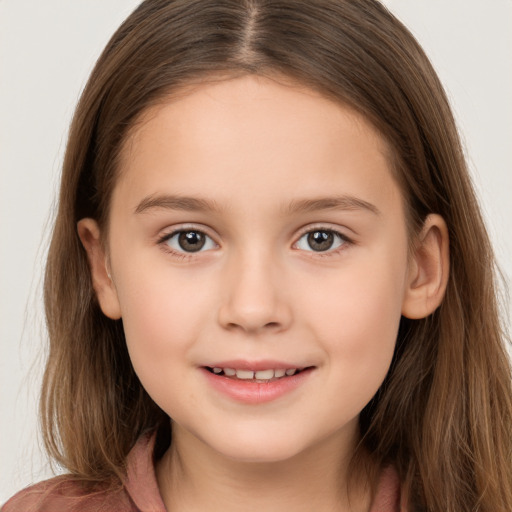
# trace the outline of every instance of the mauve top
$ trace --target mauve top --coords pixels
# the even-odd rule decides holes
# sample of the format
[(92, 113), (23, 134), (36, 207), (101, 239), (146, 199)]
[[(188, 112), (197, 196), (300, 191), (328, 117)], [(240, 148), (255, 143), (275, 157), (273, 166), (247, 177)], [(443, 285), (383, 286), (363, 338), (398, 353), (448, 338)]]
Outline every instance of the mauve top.
[[(83, 491), (78, 483), (61, 478), (51, 479), (32, 486), (19, 492), (2, 507), (1, 512), (166, 512), (157, 484), (153, 459), (153, 452), (156, 436), (150, 433), (141, 437), (129, 454), (127, 460), (127, 477), (121, 490), (113, 492), (102, 492), (84, 495)], [(375, 498), (369, 512), (405, 512), (400, 507), (400, 487), (397, 473), (389, 466), (381, 473)]]

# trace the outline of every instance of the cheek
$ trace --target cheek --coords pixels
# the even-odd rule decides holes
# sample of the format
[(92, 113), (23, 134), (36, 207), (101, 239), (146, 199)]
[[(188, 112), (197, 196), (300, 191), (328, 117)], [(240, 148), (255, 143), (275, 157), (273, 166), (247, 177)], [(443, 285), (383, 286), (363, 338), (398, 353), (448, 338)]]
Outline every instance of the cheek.
[[(338, 314), (342, 320), (339, 331), (345, 338), (354, 340), (356, 345), (354, 348), (377, 347), (384, 345), (394, 344), (401, 314), (401, 308), (403, 297), (402, 281), (393, 279), (391, 274), (368, 271), (360, 273), (353, 272), (346, 281), (347, 293), (338, 299), (339, 309)], [(331, 314), (334, 314), (334, 307)]]
[[(209, 297), (189, 281), (181, 280), (164, 269), (148, 266), (144, 271), (124, 273), (122, 281), (118, 287), (118, 292), (127, 344), (131, 359), (137, 373), (142, 380), (160, 367), (173, 367), (175, 362), (182, 361), (192, 342), (200, 336), (202, 322), (199, 320), (207, 307), (204, 303), (209, 301)], [(178, 371), (178, 364), (174, 371)]]
[(362, 260), (344, 269), (330, 278), (321, 293), (317, 287), (316, 293), (310, 295), (308, 303), (303, 305), (304, 313), (308, 328), (313, 331), (329, 357), (332, 370), (344, 389), (351, 389), (356, 396), (363, 397), (362, 401), (369, 400), (377, 390), (388, 371), (394, 350), (400, 321), (403, 296), (405, 259), (400, 262), (382, 259), (371, 264)]
[(147, 272), (139, 273), (132, 272), (118, 289), (127, 346), (133, 367), (144, 388), (156, 403), (166, 412), (180, 415), (184, 402), (193, 408), (199, 398), (197, 391), (193, 386), (186, 385), (190, 369), (193, 365), (190, 355), (193, 344), (200, 336), (201, 329), (200, 312), (206, 310), (206, 305), (199, 302), (209, 300), (188, 282), (180, 286), (179, 280), (173, 279), (164, 272)]

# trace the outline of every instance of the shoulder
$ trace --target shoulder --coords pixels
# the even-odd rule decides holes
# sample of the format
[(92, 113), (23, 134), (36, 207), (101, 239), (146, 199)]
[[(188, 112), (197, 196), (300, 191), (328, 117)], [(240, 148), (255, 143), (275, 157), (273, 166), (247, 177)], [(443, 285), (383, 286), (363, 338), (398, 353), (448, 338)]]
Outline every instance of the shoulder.
[(1, 512), (105, 512), (109, 511), (124, 512), (133, 512), (137, 510), (132, 501), (123, 489), (95, 491), (87, 490), (80, 482), (64, 477), (57, 477), (26, 488), (15, 495), (1, 507)]
[(407, 512), (405, 496), (402, 496), (400, 479), (396, 470), (391, 466), (387, 466), (381, 471), (378, 482), (376, 491), (370, 512)]
[(165, 508), (158, 489), (154, 466), (154, 451), (156, 436), (156, 432), (147, 432), (141, 436), (128, 455), (126, 461), (126, 477), (116, 489), (108, 489), (92, 490), (81, 481), (68, 476), (62, 476), (47, 480), (22, 490), (5, 503), (0, 512), (148, 512), (164, 512)]

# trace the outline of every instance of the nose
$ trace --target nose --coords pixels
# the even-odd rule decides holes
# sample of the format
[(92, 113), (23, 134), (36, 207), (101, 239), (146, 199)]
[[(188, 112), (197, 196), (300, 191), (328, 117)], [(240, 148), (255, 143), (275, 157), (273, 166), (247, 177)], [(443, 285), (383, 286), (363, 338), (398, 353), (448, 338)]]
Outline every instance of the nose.
[(265, 332), (278, 332), (286, 330), (290, 325), (292, 318), (290, 303), (287, 297), (284, 275), (282, 271), (271, 257), (263, 257), (263, 255), (254, 254), (240, 257), (235, 261), (231, 262), (224, 276), (223, 283), (222, 301), (219, 310), (218, 319), (221, 326), (228, 330), (236, 330), (254, 334)]

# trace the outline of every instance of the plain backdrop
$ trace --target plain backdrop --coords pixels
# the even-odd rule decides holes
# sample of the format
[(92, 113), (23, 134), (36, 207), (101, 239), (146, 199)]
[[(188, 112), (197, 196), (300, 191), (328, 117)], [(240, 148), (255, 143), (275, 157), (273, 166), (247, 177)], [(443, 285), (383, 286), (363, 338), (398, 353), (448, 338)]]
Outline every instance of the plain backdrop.
[[(41, 276), (47, 245), (48, 225), (56, 192), (68, 126), (76, 101), (96, 58), (117, 26), (139, 2), (135, 0), (0, 0), (0, 461), (0, 504), (22, 486), (52, 475), (41, 450), (37, 430), (37, 398), (44, 359), (44, 325), (41, 296)], [(412, 30), (431, 58), (449, 94), (462, 134), (475, 183), (503, 271), (509, 283), (512, 273), (512, 0), (388, 0), (387, 5)], [(503, 314), (510, 319), (509, 305)]]

